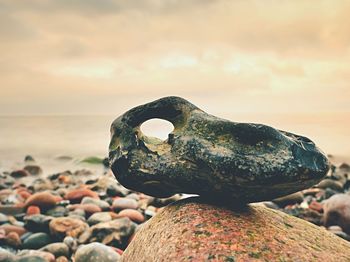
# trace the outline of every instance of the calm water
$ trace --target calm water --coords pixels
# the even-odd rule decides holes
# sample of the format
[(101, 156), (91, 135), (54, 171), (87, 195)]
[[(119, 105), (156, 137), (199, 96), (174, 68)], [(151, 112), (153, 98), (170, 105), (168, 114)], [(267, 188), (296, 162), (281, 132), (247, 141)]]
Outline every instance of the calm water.
[[(30, 154), (39, 159), (49, 159), (57, 156), (66, 155), (78, 158), (95, 155), (103, 157), (107, 156), (109, 139), (109, 131), (110, 125), (116, 116), (24, 116), (0, 117), (0, 165), (4, 166), (14, 161), (22, 160), (25, 155)], [(321, 149), (327, 153), (345, 157), (350, 156), (350, 141), (349, 137), (350, 125), (350, 114), (322, 114), (314, 115), (310, 114), (288, 115), (246, 115), (230, 115), (220, 114), (221, 117), (241, 122), (253, 122), (269, 124), (277, 128), (308, 136), (318, 144)], [(152, 133), (158, 136), (165, 136), (169, 131), (169, 127), (165, 128), (160, 123), (156, 123), (147, 127), (148, 134)]]

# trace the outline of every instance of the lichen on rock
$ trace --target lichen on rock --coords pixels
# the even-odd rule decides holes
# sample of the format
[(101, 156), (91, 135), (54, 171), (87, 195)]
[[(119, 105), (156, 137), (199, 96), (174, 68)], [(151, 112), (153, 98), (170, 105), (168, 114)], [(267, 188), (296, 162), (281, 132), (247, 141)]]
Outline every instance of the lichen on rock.
[(155, 262), (170, 261), (314, 261), (341, 262), (349, 261), (350, 255), (350, 247), (349, 243), (329, 232), (310, 223), (278, 211), (267, 208), (259, 204), (249, 205), (242, 209), (233, 210), (224, 206), (210, 204), (199, 198), (189, 198), (169, 205), (144, 225), (136, 234), (133, 240), (123, 254), (122, 261), (151, 261)]

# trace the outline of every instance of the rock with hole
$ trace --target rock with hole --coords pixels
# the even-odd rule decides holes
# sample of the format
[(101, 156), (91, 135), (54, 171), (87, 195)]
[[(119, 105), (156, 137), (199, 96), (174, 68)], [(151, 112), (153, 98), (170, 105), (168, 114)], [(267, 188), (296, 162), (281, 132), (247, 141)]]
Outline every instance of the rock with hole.
[[(111, 137), (109, 157), (111, 167), (119, 182), (128, 188), (158, 197), (168, 197), (176, 193), (198, 194), (202, 196), (242, 203), (269, 200), (307, 188), (319, 182), (326, 174), (329, 168), (329, 163), (327, 158), (315, 145), (310, 139), (261, 124), (237, 123), (226, 120), (210, 115), (184, 99), (177, 97), (166, 97), (147, 104), (136, 107), (126, 112), (114, 121), (111, 128)], [(174, 129), (165, 141), (155, 138), (145, 136), (139, 128), (142, 123), (153, 118), (159, 118), (172, 122)]]

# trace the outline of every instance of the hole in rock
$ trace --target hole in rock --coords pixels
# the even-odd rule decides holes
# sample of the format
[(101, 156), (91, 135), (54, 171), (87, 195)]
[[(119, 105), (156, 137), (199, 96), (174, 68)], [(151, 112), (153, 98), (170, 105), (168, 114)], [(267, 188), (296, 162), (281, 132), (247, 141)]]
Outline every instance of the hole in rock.
[(145, 122), (141, 125), (141, 130), (144, 135), (151, 137), (155, 137), (162, 140), (166, 140), (168, 138), (168, 134), (172, 132), (174, 129), (174, 127), (171, 122), (161, 119), (154, 118), (156, 119), (151, 119)]

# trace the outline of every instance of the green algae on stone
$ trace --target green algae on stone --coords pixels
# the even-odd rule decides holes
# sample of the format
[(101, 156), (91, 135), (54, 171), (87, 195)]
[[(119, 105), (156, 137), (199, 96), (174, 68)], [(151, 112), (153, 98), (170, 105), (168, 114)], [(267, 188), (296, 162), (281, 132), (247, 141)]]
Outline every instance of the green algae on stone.
[[(269, 200), (307, 188), (319, 182), (329, 169), (328, 159), (308, 138), (272, 128), (263, 124), (237, 123), (222, 119), (208, 114), (184, 99), (177, 97), (166, 97), (150, 103), (136, 107), (128, 111), (115, 120), (111, 127), (111, 140), (109, 150), (109, 157), (110, 165), (119, 182), (128, 188), (158, 197), (167, 197), (177, 193), (197, 194), (213, 199), (219, 199), (228, 201), (237, 200), (243, 203)], [(141, 131), (140, 127), (142, 123), (153, 118), (159, 118), (169, 121), (174, 125), (174, 129), (165, 141), (145, 136)]]
[(92, 157), (87, 157), (81, 160), (80, 163), (85, 163), (97, 165), (98, 164), (103, 164), (103, 158), (98, 157), (94, 156), (90, 156)]

